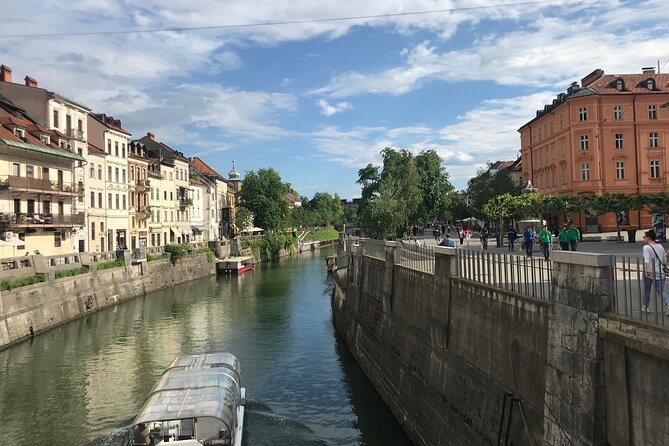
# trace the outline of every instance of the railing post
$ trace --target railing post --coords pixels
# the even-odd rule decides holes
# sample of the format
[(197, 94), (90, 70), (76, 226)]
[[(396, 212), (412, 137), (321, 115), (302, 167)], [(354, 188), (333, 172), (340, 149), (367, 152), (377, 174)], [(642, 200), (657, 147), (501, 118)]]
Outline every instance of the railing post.
[(450, 323), (450, 307), (452, 292), (452, 278), (457, 276), (458, 263), (457, 248), (443, 247), (436, 246), (434, 250), (435, 262), (433, 294), (431, 305), (432, 309), (431, 314), (431, 345), (437, 349), (444, 351), (448, 348), (448, 335)]
[(544, 444), (574, 444), (605, 445), (606, 441), (603, 354), (602, 342), (598, 335), (598, 313), (610, 310), (613, 293), (612, 284), (612, 256), (577, 252), (555, 251), (551, 258), (553, 266), (548, 327), (547, 365), (545, 379)]

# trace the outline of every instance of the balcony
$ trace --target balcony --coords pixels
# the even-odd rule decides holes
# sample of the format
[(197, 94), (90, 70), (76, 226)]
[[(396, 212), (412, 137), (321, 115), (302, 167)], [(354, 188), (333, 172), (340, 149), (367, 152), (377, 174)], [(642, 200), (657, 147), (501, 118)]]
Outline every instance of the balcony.
[(179, 206), (183, 208), (184, 207), (192, 206), (193, 205), (193, 201), (192, 198), (181, 197), (180, 199), (179, 197)]
[(132, 180), (129, 182), (129, 186), (131, 190), (139, 193), (147, 192), (150, 188), (149, 184), (149, 180), (145, 180)]
[(83, 185), (79, 185), (72, 183), (66, 183), (54, 181), (47, 179), (34, 178), (15, 176), (0, 176), (0, 190), (22, 191), (40, 193), (46, 193), (58, 195), (69, 195), (84, 196), (84, 189)]
[(82, 130), (75, 129), (71, 128), (67, 129), (66, 128), (65, 135), (71, 138), (76, 139), (81, 141), (85, 141), (84, 134)]
[(147, 219), (151, 212), (151, 210), (150, 206), (140, 206), (136, 208), (135, 213), (136, 211), (135, 217), (139, 220), (143, 220)]
[(0, 213), (0, 230), (5, 230), (27, 228), (63, 228), (77, 226), (83, 226), (85, 223), (85, 213), (67, 214), (52, 214), (22, 213), (18, 214), (10, 213)]

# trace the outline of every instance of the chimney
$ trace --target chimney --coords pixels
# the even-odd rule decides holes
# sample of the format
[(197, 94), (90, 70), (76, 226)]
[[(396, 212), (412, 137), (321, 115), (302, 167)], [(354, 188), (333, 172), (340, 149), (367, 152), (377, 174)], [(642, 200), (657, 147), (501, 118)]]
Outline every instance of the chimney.
[(25, 84), (26, 86), (34, 88), (38, 86), (37, 81), (33, 78), (29, 76), (26, 76), (24, 80), (25, 80)]
[(0, 81), (10, 83), (12, 82), (12, 69), (5, 65), (1, 65), (0, 68)]
[(655, 67), (643, 67), (642, 69), (642, 73), (646, 75), (654, 75), (655, 73)]
[(151, 140), (154, 140), (154, 134), (152, 132), (148, 132), (147, 135)]
[(604, 71), (601, 69), (595, 69), (595, 70), (583, 78), (582, 78), (581, 82), (581, 86), (584, 88), (591, 84), (596, 80), (598, 79), (604, 75)]

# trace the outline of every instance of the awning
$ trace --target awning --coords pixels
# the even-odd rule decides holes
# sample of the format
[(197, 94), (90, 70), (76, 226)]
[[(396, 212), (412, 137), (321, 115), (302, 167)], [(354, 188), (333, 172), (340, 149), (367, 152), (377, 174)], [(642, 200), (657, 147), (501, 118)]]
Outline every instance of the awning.
[(173, 234), (178, 237), (179, 236), (181, 236), (181, 234), (178, 230), (178, 229), (172, 227), (170, 228)]

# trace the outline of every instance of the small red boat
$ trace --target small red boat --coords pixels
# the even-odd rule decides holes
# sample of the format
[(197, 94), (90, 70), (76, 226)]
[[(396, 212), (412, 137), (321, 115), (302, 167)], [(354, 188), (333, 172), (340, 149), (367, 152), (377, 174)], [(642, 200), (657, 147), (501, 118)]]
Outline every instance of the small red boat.
[(219, 272), (229, 274), (238, 274), (242, 273), (246, 271), (253, 270), (254, 266), (254, 257), (250, 256), (245, 256), (243, 257), (230, 257), (219, 262), (217, 266)]

